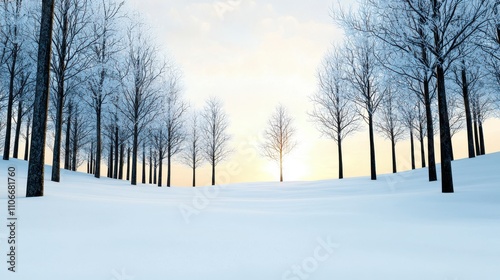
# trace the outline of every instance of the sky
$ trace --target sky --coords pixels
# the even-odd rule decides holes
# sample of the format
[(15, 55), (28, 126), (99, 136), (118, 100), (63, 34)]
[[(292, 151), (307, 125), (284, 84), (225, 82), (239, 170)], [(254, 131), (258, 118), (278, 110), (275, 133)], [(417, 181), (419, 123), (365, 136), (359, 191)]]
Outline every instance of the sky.
[[(278, 165), (263, 157), (260, 147), (268, 118), (279, 103), (285, 106), (293, 116), (296, 129), (297, 147), (284, 161), (284, 180), (319, 180), (337, 177), (338, 171), (336, 146), (334, 142), (321, 136), (306, 113), (311, 110), (310, 96), (317, 91), (316, 72), (324, 55), (334, 41), (342, 41), (343, 36), (330, 17), (333, 1), (311, 0), (307, 1), (211, 0), (174, 0), (164, 1), (142, 0), (128, 0), (127, 9), (139, 12), (146, 23), (151, 26), (151, 33), (161, 48), (181, 69), (184, 97), (194, 109), (202, 108), (205, 100), (213, 95), (222, 99), (230, 123), (229, 130), (233, 152), (229, 158), (217, 167), (217, 183), (227, 183), (261, 181), (274, 181), (279, 179)], [(344, 141), (344, 173), (346, 177), (369, 175), (368, 129), (363, 124), (364, 128)], [(377, 171), (381, 173), (391, 172), (390, 142), (377, 135), (376, 139)], [(500, 121), (494, 119), (485, 122), (486, 152), (500, 151)], [(191, 184), (191, 170), (177, 162), (172, 169), (172, 185), (187, 186)], [(409, 170), (409, 141), (405, 140), (397, 144), (398, 170)], [(466, 157), (466, 133), (460, 132), (453, 139), (456, 158)], [(206, 164), (197, 172), (197, 185), (206, 185), (210, 183), (210, 167)], [(421, 164), (417, 150), (417, 167)], [(342, 4), (351, 4), (346, 0)]]

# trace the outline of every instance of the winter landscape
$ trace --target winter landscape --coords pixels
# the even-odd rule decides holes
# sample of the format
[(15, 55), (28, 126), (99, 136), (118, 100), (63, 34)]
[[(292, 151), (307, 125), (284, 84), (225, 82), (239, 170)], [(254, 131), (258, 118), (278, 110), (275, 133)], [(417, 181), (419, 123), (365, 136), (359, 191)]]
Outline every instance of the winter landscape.
[(280, 279), (285, 280), (326, 279), (433, 279), (437, 280), (500, 279), (500, 3), (496, 0), (342, 0), (336, 1), (186, 0), (2, 0), (0, 8), (0, 182), (0, 279)]
[[(160, 188), (150, 185), (130, 186), (127, 182), (110, 179), (96, 179), (87, 174), (63, 171), (64, 184), (48, 182), (45, 197), (30, 199), (22, 197), (17, 199), (18, 217), (19, 263), (18, 272), (11, 274), (2, 263), (1, 279), (215, 279), (403, 279), (470, 280), (474, 279), (495, 280), (500, 274), (500, 194), (498, 165), (500, 154), (496, 153), (479, 158), (455, 161), (453, 166), (456, 173), (456, 194), (442, 195), (438, 182), (428, 183), (423, 169), (382, 176), (374, 183), (368, 177), (310, 182), (235, 184), (201, 188)], [(19, 194), (24, 193), (26, 162), (15, 160), (10, 163), (18, 167)], [(2, 252), (6, 251), (5, 233), (2, 229)], [(1, 208), (2, 217), (7, 216), (6, 207)], [(2, 160), (1, 169), (6, 169), (8, 164)], [(0, 180), (7, 181), (4, 171)], [(5, 191), (0, 198), (5, 201)]]

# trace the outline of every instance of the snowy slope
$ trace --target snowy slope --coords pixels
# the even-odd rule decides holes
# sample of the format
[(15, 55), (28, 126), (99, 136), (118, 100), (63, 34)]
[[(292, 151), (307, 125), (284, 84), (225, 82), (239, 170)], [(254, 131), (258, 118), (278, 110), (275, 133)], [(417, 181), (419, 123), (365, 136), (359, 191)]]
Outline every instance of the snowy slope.
[[(400, 279), (431, 280), (500, 279), (500, 153), (469, 160), (454, 161), (456, 194), (440, 194), (440, 182), (428, 183), (426, 169), (391, 175), (381, 175), (376, 183), (364, 178), (310, 182), (241, 184), (210, 188), (161, 188), (143, 185), (132, 187), (127, 182), (105, 179), (98, 180), (89, 175), (63, 171), (61, 184), (47, 182), (45, 198), (17, 199), (18, 232), (17, 273), (8, 272), (5, 260), (0, 263), (0, 279), (103, 279), (107, 280), (194, 279), (238, 280), (297, 279)], [(18, 171), (18, 193), (25, 196), (26, 162), (12, 160), (0, 162), (0, 249), (2, 261), (7, 258), (7, 170), (8, 165), (15, 165)], [(50, 168), (46, 169), (46, 178), (50, 178)]]

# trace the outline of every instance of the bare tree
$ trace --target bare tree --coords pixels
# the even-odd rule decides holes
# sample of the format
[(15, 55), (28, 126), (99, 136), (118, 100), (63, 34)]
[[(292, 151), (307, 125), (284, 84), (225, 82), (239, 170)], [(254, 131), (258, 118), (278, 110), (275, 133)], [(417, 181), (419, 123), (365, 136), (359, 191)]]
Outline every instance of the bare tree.
[[(166, 134), (165, 129), (163, 125), (157, 125), (151, 129), (151, 137), (152, 145), (154, 148), (156, 152), (157, 157), (156, 157), (158, 160), (156, 164), (157, 165), (159, 169), (158, 174), (158, 187), (162, 186), (163, 161), (166, 157), (166, 148), (165, 141), (166, 143), (165, 137), (166, 139), (165, 134)], [(155, 173), (156, 175), (156, 170)]]
[(488, 115), (491, 111), (491, 105), (493, 102), (490, 96), (482, 89), (478, 89), (477, 91), (473, 91), (472, 98), (472, 116), (474, 129), (476, 150), (476, 155), (485, 155), (485, 149), (484, 132), (483, 123), (486, 119)]
[[(423, 108), (422, 112), (424, 117), (418, 120), (425, 121), (425, 131), (421, 130), (420, 136), (427, 135), (434, 135), (434, 125), (432, 109), (432, 103), (435, 97), (434, 93), (430, 88), (433, 72), (433, 67), (429, 52), (424, 43), (432, 37), (429, 31), (424, 28), (428, 25), (428, 21), (423, 14), (413, 11), (406, 6), (406, 2), (395, 0), (387, 1), (367, 0), (364, 5), (369, 6), (370, 13), (364, 13), (372, 17), (376, 17), (377, 20), (367, 25), (357, 24), (357, 20), (349, 20), (351, 28), (368, 33), (382, 42), (388, 59), (384, 63), (385, 68), (398, 75), (400, 79), (405, 79), (409, 84), (409, 89), (417, 95), (423, 104)], [(428, 137), (427, 145), (428, 175), (429, 181), (436, 181), (437, 177), (435, 160), (434, 137)], [(415, 1), (416, 6), (421, 7), (422, 1)], [(425, 158), (422, 158), (422, 165), (425, 166)], [(422, 155), (424, 155), (424, 150), (421, 146)], [(421, 143), (423, 143), (423, 137), (420, 137)]]
[(192, 169), (192, 186), (195, 187), (196, 185), (196, 169), (201, 165), (203, 161), (202, 154), (202, 148), (201, 144), (202, 140), (200, 134), (200, 129), (199, 124), (198, 117), (196, 112), (194, 112), (191, 119), (190, 129), (189, 130), (186, 137), (185, 146), (182, 153), (182, 162), (186, 165)]
[(283, 182), (283, 158), (292, 151), (296, 144), (294, 137), (296, 131), (293, 125), (293, 119), (288, 113), (285, 107), (281, 105), (278, 105), (268, 121), (268, 126), (264, 133), (264, 142), (262, 147), (264, 155), (272, 160), (277, 161), (280, 167), (280, 182)]
[(469, 1), (457, 0), (447, 0), (441, 1), (437, 0), (427, 1), (421, 0), (417, 1), (405, 0), (406, 7), (413, 12), (418, 14), (424, 19), (426, 23), (423, 27), (427, 29), (425, 32), (433, 35), (428, 37), (422, 42), (424, 46), (432, 56), (431, 61), (436, 79), (439, 114), (441, 157), (441, 167), (442, 189), (442, 193), (450, 193), (454, 192), (451, 162), (452, 156), (452, 149), (445, 82), (445, 73), (447, 66), (458, 58), (458, 54), (457, 49), (465, 42), (476, 32), (482, 29), (484, 25), (488, 23), (488, 15), (493, 9), (493, 1), (473, 0)]
[(159, 108), (158, 98), (161, 91), (157, 84), (164, 71), (165, 66), (159, 61), (158, 52), (155, 47), (151, 44), (151, 40), (144, 35), (144, 30), (141, 30), (140, 26), (134, 25), (129, 28), (127, 36), (127, 55), (121, 71), (123, 96), (120, 108), (121, 112), (129, 122), (131, 126), (132, 146), (131, 185), (137, 185), (137, 165), (139, 145), (143, 138), (140, 137), (142, 132), (146, 129), (147, 125), (154, 119), (155, 115)]
[(371, 179), (376, 181), (377, 177), (375, 152), (374, 133), (374, 116), (382, 100), (383, 95), (379, 88), (378, 59), (376, 53), (376, 45), (372, 38), (363, 37), (354, 42), (350, 41), (350, 46), (346, 48), (347, 52), (346, 57), (346, 62), (348, 66), (348, 71), (347, 78), (353, 89), (350, 99), (357, 105), (358, 111), (361, 117), (367, 122), (369, 130)]
[(31, 140), (30, 158), (29, 162), (27, 184), (26, 197), (32, 197), (43, 196), (44, 192), (44, 169), (45, 143), (47, 124), (47, 118), (49, 91), (51, 50), (52, 34), (54, 7), (54, 0), (43, 0), (42, 3), (40, 32), (38, 44), (37, 74), (36, 78), (35, 97), (33, 119), (33, 130)]
[[(6, 118), (6, 129), (3, 159), (8, 160), (10, 156), (12, 124), (15, 100), (23, 96), (32, 70), (30, 66), (32, 62), (29, 56), (29, 44), (28, 44), (30, 23), (28, 20), (28, 11), (26, 6), (21, 0), (17, 1), (5, 1), (3, 4), (3, 9), (6, 22), (2, 29), (1, 35), (5, 36), (5, 44), (3, 44), (2, 57), (0, 60), (4, 60), (8, 77), (7, 113)], [(15, 131), (18, 133), (19, 129)]]
[(421, 151), (422, 165), (425, 165), (425, 156), (423, 148), (423, 121), (419, 120), (421, 113), (420, 114), (421, 109), (419, 106), (419, 100), (417, 100), (413, 94), (408, 94), (406, 95), (402, 95), (398, 100), (399, 105), (397, 109), (401, 124), (406, 128), (409, 133), (410, 143), (410, 150), (411, 166), (412, 170), (416, 168), (415, 157), (415, 152), (414, 133), (415, 129), (419, 135), (419, 139), (422, 139), (421, 146)]
[(383, 136), (391, 141), (392, 168), (392, 172), (395, 173), (397, 172), (396, 152), (396, 145), (398, 141), (402, 139), (404, 131), (404, 127), (400, 120), (401, 120), (398, 109), (398, 102), (396, 89), (388, 83), (385, 89), (381, 103), (380, 114), (380, 120), (376, 126), (379, 131)]
[(52, 67), (54, 75), (54, 87), (53, 102), (55, 105), (55, 131), (53, 155), (52, 174), (51, 181), (60, 182), (61, 139), (62, 137), (63, 112), (66, 105), (66, 97), (70, 94), (76, 92), (76, 87), (80, 84), (79, 76), (87, 67), (89, 62), (88, 55), (84, 53), (93, 43), (95, 39), (89, 35), (90, 17), (91, 12), (89, 1), (71, 0), (63, 0), (57, 2), (56, 7), (54, 36), (53, 40), (55, 55), (53, 56)]
[(318, 74), (318, 91), (311, 99), (313, 106), (313, 111), (309, 114), (311, 118), (317, 125), (318, 130), (324, 135), (335, 141), (338, 148), (339, 179), (343, 179), (343, 170), (342, 141), (350, 134), (356, 131), (359, 127), (358, 123), (359, 117), (354, 108), (352, 103), (349, 99), (349, 88), (345, 81), (345, 76), (346, 70), (342, 64), (342, 56), (336, 48), (331, 53), (327, 55)]
[(221, 100), (211, 96), (206, 102), (201, 114), (203, 121), (203, 123), (201, 127), (202, 137), (204, 141), (203, 153), (204, 157), (210, 164), (212, 168), (212, 177), (211, 181), (212, 185), (215, 185), (216, 179), (216, 166), (221, 162), (227, 158), (231, 151), (228, 146), (230, 138), (227, 131), (228, 127), (227, 115), (223, 110), (223, 104)]
[[(447, 100), (448, 104), (447, 103), (449, 116), (450, 134), (450, 136), (453, 140), (453, 136), (457, 133), (462, 130), (464, 125), (465, 113), (462, 107), (463, 107), (458, 99), (458, 96), (457, 96), (453, 94), (449, 96), (448, 96)], [(451, 155), (451, 160), (454, 160), (454, 156), (453, 149)]]
[(97, 8), (98, 17), (92, 24), (92, 35), (95, 42), (91, 47), (91, 55), (90, 72), (92, 73), (87, 80), (89, 90), (89, 94), (84, 99), (93, 110), (95, 115), (96, 129), (95, 128), (96, 138), (96, 163), (94, 177), (100, 178), (102, 143), (102, 121), (103, 107), (109, 97), (117, 88), (112, 82), (113, 74), (113, 67), (120, 50), (119, 43), (121, 38), (117, 29), (117, 21), (123, 2), (118, 3), (114, 1), (102, 1)]
[(171, 165), (172, 157), (181, 152), (186, 135), (184, 126), (185, 120), (185, 116), (188, 106), (182, 99), (179, 83), (180, 75), (174, 71), (170, 75), (166, 86), (168, 90), (165, 102), (164, 111), (164, 123), (166, 135), (166, 147), (167, 169), (167, 180), (166, 184), (169, 188), (171, 184)]

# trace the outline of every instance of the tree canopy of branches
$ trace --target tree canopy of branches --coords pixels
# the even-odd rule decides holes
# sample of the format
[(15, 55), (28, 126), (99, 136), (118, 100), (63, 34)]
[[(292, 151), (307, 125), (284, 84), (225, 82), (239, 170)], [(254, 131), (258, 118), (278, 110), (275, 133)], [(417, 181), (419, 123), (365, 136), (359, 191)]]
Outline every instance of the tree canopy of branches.
[(391, 141), (392, 169), (393, 173), (397, 173), (396, 150), (396, 143), (403, 138), (404, 128), (400, 118), (398, 108), (398, 103), (397, 93), (394, 85), (386, 82), (386, 86), (384, 91), (379, 118), (380, 120), (376, 126), (379, 131), (383, 136)]
[(227, 116), (223, 109), (223, 104), (221, 100), (212, 96), (206, 102), (201, 114), (203, 122), (201, 126), (201, 133), (203, 141), (203, 155), (206, 161), (210, 163), (212, 170), (211, 184), (215, 186), (216, 178), (216, 166), (228, 157), (231, 152), (228, 146), (230, 137), (227, 131), (229, 123), (228, 124)]
[(97, 10), (97, 18), (92, 24), (92, 35), (94, 43), (91, 47), (90, 56), (91, 60), (89, 66), (91, 75), (88, 76), (87, 82), (89, 91), (83, 100), (94, 110), (96, 126), (95, 133), (96, 145), (95, 172), (94, 176), (99, 179), (101, 170), (102, 133), (101, 132), (103, 107), (113, 92), (117, 90), (116, 81), (114, 84), (112, 79), (117, 77), (115, 69), (120, 49), (119, 43), (121, 38), (118, 31), (117, 21), (123, 2), (118, 3), (113, 1), (102, 1), (102, 4), (98, 5)]
[(122, 103), (120, 107), (121, 112), (131, 125), (132, 149), (131, 184), (137, 185), (137, 161), (139, 145), (142, 140), (141, 134), (152, 121), (161, 104), (158, 100), (161, 93), (161, 88), (159, 84), (161, 77), (165, 70), (165, 65), (160, 62), (157, 49), (152, 44), (150, 40), (143, 34), (144, 30), (141, 30), (140, 26), (134, 25), (129, 28), (127, 36), (127, 56), (125, 57), (121, 75), (121, 88), (123, 95), (121, 99)]
[(192, 186), (195, 187), (196, 185), (196, 169), (201, 166), (203, 162), (202, 153), (202, 143), (200, 127), (198, 117), (196, 111), (192, 115), (189, 129), (186, 136), (185, 146), (182, 153), (182, 162), (186, 165), (192, 169)]
[(319, 89), (311, 99), (313, 106), (313, 110), (309, 115), (316, 124), (318, 129), (322, 134), (332, 139), (337, 143), (338, 151), (338, 163), (339, 167), (338, 174), (339, 179), (343, 178), (343, 170), (342, 141), (349, 135), (359, 129), (359, 116), (356, 112), (352, 102), (349, 99), (349, 88), (346, 82), (346, 70), (339, 49), (333, 49), (325, 58), (321, 67), (317, 75)]
[(293, 125), (293, 120), (283, 105), (278, 105), (268, 121), (268, 126), (264, 133), (264, 142), (262, 147), (264, 155), (274, 161), (279, 162), (280, 172), (280, 182), (283, 182), (283, 158), (292, 151), (296, 144), (294, 137), (296, 131)]
[(66, 105), (66, 97), (70, 94), (78, 94), (76, 88), (81, 81), (82, 77), (80, 75), (88, 66), (89, 59), (86, 53), (95, 40), (89, 33), (89, 28), (91, 21), (91, 11), (90, 2), (86, 0), (82, 1), (78, 0), (64, 0), (56, 2), (55, 25), (53, 41), (54, 49), (54, 54), (52, 58), (52, 68), (54, 80), (53, 101), (55, 113), (55, 132), (53, 152), (52, 174), (51, 181), (60, 182), (61, 141), (62, 137), (63, 111)]

